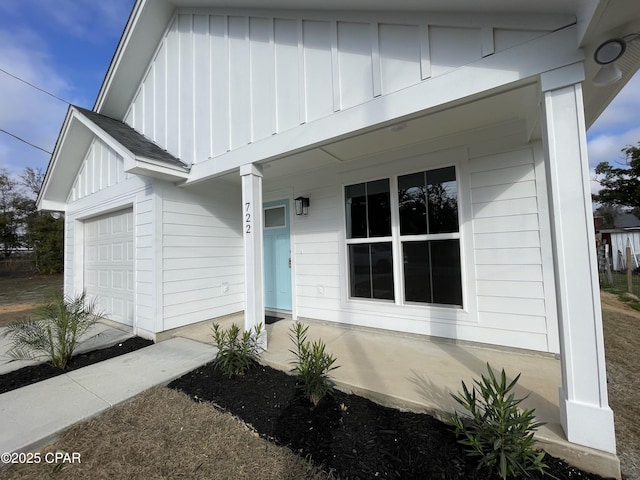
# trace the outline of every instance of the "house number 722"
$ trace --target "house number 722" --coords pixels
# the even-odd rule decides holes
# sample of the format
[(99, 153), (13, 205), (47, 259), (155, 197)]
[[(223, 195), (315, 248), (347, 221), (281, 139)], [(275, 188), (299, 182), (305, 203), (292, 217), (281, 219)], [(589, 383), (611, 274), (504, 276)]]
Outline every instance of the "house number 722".
[(245, 213), (245, 231), (247, 234), (251, 233), (251, 213), (249, 212), (251, 205), (250, 201), (245, 203), (246, 208)]

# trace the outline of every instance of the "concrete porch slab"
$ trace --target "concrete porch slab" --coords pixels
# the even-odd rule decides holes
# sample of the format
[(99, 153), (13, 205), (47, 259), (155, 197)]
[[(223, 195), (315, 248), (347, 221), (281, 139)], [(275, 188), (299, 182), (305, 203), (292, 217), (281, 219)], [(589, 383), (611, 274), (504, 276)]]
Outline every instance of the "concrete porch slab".
[[(560, 360), (553, 355), (463, 342), (455, 342), (420, 336), (345, 325), (308, 319), (300, 319), (309, 326), (308, 340), (322, 339), (328, 349), (337, 359), (336, 364), (341, 367), (332, 372), (332, 377), (341, 390), (358, 394), (384, 405), (433, 415), (448, 423), (451, 413), (459, 407), (450, 395), (461, 390), (461, 380), (470, 387), (475, 379), (486, 373), (487, 362), (498, 374), (503, 367), (509, 380), (521, 373), (516, 392), (517, 397), (529, 396), (521, 405), (525, 408), (535, 408), (538, 419), (546, 423), (536, 435), (541, 447), (554, 456), (561, 458), (578, 467), (607, 477), (620, 478), (620, 468), (617, 456), (593, 449), (578, 446), (567, 441), (561, 426), (558, 402), (558, 390), (561, 385)], [(289, 318), (266, 326), (268, 334), (268, 348), (261, 356), (261, 362), (279, 370), (290, 371), (294, 357), (289, 351), (293, 346), (289, 337), (289, 331), (294, 322)], [(180, 329), (174, 334), (211, 344), (211, 325), (212, 321)], [(243, 314), (238, 314), (219, 321), (225, 329), (233, 323), (243, 325)]]

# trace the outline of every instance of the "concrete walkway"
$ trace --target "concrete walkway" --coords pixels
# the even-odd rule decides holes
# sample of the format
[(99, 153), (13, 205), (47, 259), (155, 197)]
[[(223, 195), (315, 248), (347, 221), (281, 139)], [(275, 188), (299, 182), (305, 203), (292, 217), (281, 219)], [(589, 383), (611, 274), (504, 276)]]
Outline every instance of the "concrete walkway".
[[(0, 395), (0, 452), (33, 451), (42, 447), (63, 430), (76, 423), (90, 418), (156, 385), (163, 385), (212, 360), (215, 356), (216, 350), (209, 345), (183, 338), (175, 338), (52, 378), (32, 385), (8, 392)], [(102, 340), (118, 333), (105, 328)]]

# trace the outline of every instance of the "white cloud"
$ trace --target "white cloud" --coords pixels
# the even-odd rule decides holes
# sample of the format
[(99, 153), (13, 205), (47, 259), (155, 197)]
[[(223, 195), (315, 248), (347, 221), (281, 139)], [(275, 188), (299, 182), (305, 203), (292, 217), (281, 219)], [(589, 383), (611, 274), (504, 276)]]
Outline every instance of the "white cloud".
[(600, 188), (594, 172), (595, 166), (602, 162), (607, 162), (616, 166), (624, 165), (625, 157), (621, 150), (628, 145), (637, 145), (640, 141), (640, 72), (638, 72), (627, 84), (592, 126), (588, 133), (588, 152), (591, 169), (591, 180), (592, 193), (596, 193)]
[(640, 126), (640, 72), (637, 72), (596, 121), (589, 130), (590, 136), (597, 136), (615, 131), (620, 131), (629, 130)]

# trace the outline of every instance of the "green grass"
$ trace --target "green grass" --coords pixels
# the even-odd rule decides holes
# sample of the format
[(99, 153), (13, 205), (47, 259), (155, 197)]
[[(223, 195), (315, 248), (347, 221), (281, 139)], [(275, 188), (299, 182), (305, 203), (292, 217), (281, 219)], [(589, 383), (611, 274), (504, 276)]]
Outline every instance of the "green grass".
[(627, 291), (627, 277), (626, 273), (611, 272), (611, 277), (614, 282), (610, 283), (606, 274), (600, 273), (599, 277), (602, 290), (615, 294), (616, 294), (621, 301), (627, 303), (631, 308), (640, 311), (640, 275), (636, 274), (632, 275), (631, 293)]

